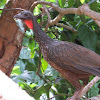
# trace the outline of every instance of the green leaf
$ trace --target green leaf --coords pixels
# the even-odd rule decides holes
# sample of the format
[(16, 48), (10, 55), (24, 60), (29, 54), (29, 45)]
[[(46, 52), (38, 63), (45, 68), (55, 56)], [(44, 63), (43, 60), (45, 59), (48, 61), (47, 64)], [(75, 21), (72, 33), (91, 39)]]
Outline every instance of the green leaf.
[(25, 70), (24, 73), (20, 74), (18, 77), (20, 80), (26, 83), (32, 83), (34, 80), (34, 76), (32, 75), (35, 75), (34, 72)]
[(56, 0), (46, 0), (44, 1), (52, 2), (56, 2)]
[(73, 6), (74, 2), (74, 0), (68, 0), (68, 6), (71, 7)]
[[(0, 8), (3, 9), (5, 4), (6, 4), (6, 0), (0, 0)], [(2, 12), (2, 10), (0, 10), (0, 15)]]
[(83, 23), (85, 23), (85, 16), (84, 15), (80, 15), (80, 18)]
[(34, 58), (35, 54), (35, 49), (34, 51), (35, 47), (35, 40), (33, 39), (29, 39), (28, 47), (30, 48), (31, 52), (31, 58)]
[(35, 41), (32, 39), (30, 39), (29, 42), (28, 46), (31, 50), (32, 53), (34, 50), (35, 45)]
[(27, 48), (25, 48), (23, 47), (20, 53), (20, 54), (19, 58), (22, 59), (30, 59), (30, 58), (31, 54), (30, 56), (31, 53), (29, 49)]
[(93, 11), (98, 11), (98, 5), (97, 1), (94, 2), (90, 4), (90, 9), (95, 10)]
[(35, 54), (35, 50), (34, 52), (31, 52), (31, 57), (29, 58), (34, 58)]
[(25, 36), (30, 37), (32, 38), (33, 34), (33, 31), (30, 29), (28, 29), (25, 34)]
[(66, 0), (58, 0), (59, 6), (63, 8), (66, 2)]
[(48, 95), (49, 95), (49, 91), (51, 87), (50, 85), (45, 85), (47, 86), (41, 86), (35, 93), (34, 98), (37, 100), (41, 100), (39, 99), (42, 94), (45, 93)]
[(15, 66), (12, 71), (11, 75), (17, 75), (21, 74), (21, 72), (19, 68), (21, 68), (19, 66)]
[(59, 76), (59, 72), (57, 71), (49, 65), (48, 64), (48, 68), (44, 71), (44, 75), (49, 76), (51, 76), (50, 80), (51, 78), (51, 80), (55, 79)]
[(19, 62), (18, 60), (15, 66), (20, 66), (20, 71), (23, 73), (25, 69), (26, 63), (27, 62), (23, 63), (25, 62), (21, 59), (19, 59)]
[(34, 64), (29, 62), (27, 62), (26, 69), (29, 71), (36, 71), (36, 68)]
[(43, 58), (41, 62), (42, 64), (42, 69), (41, 67), (42, 73), (44, 73), (44, 72), (47, 68), (48, 64)]
[(94, 96), (100, 95), (99, 94), (99, 90), (98, 86), (100, 83), (95, 83), (93, 87), (92, 85), (92, 87), (89, 91), (89, 97)]
[(97, 41), (97, 37), (96, 33), (91, 29), (93, 28), (91, 28), (87, 25), (84, 24), (82, 25), (78, 28), (78, 34), (79, 38), (84, 46), (87, 48), (92, 50), (95, 51)]
[(39, 58), (37, 54), (35, 54), (34, 59), (35, 66), (38, 67), (39, 62)]
[(26, 88), (27, 84), (22, 82), (18, 82), (20, 87), (23, 89), (26, 89), (25, 86)]
[(25, 37), (23, 39), (23, 44), (22, 45), (24, 46), (28, 46), (29, 38)]
[(75, 4), (76, 2), (76, 7), (79, 7), (81, 4), (80, 0), (76, 0)]
[(35, 83), (28, 85), (32, 88), (33, 88), (38, 84), (33, 84)]
[(85, 3), (85, 0), (80, 0), (80, 1), (82, 4)]

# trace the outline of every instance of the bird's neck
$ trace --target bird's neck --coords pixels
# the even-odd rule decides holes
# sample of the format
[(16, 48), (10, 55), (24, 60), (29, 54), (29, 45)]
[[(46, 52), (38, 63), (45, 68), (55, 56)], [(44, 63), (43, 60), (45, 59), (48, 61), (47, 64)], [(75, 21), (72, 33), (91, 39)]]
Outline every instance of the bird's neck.
[(55, 41), (53, 39), (47, 36), (45, 32), (41, 29), (40, 25), (38, 24), (36, 19), (35, 18), (32, 20), (33, 24), (33, 33), (34, 31), (35, 38), (39, 44), (40, 46), (49, 44), (53, 41)]

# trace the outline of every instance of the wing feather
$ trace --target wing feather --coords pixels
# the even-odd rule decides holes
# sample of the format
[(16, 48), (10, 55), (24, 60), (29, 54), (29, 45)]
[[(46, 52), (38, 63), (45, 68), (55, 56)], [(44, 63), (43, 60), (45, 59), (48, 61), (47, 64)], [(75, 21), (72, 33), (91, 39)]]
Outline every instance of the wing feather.
[(48, 56), (48, 60), (52, 61), (54, 63), (58, 66), (62, 68), (67, 69), (73, 72), (80, 73), (90, 73), (95, 75), (99, 75), (100, 77), (100, 69), (99, 71), (100, 65), (100, 56), (94, 52), (90, 50), (76, 44), (68, 42), (64, 42), (61, 41), (57, 42), (51, 45), (49, 49)]

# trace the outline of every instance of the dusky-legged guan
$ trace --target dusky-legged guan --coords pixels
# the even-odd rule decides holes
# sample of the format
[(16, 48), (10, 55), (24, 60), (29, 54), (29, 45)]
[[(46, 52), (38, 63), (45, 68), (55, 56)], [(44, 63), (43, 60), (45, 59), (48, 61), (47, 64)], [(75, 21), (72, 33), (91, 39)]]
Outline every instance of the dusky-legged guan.
[(16, 18), (23, 20), (29, 28), (33, 30), (35, 37), (35, 38), (39, 44), (41, 50), (44, 58), (48, 63), (49, 64), (55, 69), (62, 74), (62, 76), (66, 79), (74, 86), (75, 86), (77, 91), (76, 92), (72, 98), (71, 100), (76, 100), (76, 98), (79, 99), (81, 99), (76, 96), (75, 98), (75, 95), (79, 95), (80, 92), (83, 86), (81, 85), (79, 81), (80, 79), (83, 80), (84, 84), (84, 86), (87, 82), (90, 75), (93, 75), (100, 76), (100, 55), (99, 55), (92, 51), (86, 48), (71, 42), (55, 40), (47, 36), (46, 34), (41, 28), (32, 12), (28, 11), (24, 10), (26, 11), (22, 11), (18, 14), (13, 17)]

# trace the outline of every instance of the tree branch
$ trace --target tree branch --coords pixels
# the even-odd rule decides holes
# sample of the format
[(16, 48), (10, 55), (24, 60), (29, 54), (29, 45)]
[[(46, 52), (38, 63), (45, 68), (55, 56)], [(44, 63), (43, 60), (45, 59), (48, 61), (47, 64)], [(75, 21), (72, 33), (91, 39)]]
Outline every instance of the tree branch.
[(49, 24), (51, 20), (51, 18), (50, 14), (45, 6), (43, 4), (43, 7), (48, 17), (48, 22), (46, 26), (45, 31), (46, 32), (49, 27)]
[[(84, 4), (77, 8), (68, 8), (64, 9), (66, 8), (61, 8), (57, 5), (52, 3), (52, 2), (40, 1), (38, 1), (34, 2), (30, 8), (31, 12), (35, 7), (36, 6), (39, 4), (48, 5), (52, 7), (54, 9), (59, 12), (59, 15), (55, 18), (52, 20), (51, 21), (50, 15), (47, 10), (45, 10), (48, 17), (48, 24), (50, 24), (46, 26), (46, 31), (49, 26), (54, 26), (52, 25), (58, 24), (59, 20), (66, 14), (74, 14), (81, 15), (85, 15), (89, 17), (94, 20), (96, 24), (100, 27), (100, 21), (99, 23), (100, 19), (100, 13), (94, 11), (89, 8), (88, 4)], [(74, 32), (76, 33), (76, 31), (71, 29), (70, 27), (64, 26), (65, 27), (68, 29), (69, 29)], [(59, 25), (61, 25), (60, 23)]]
[(73, 28), (68, 26), (69, 25), (60, 24), (62, 23), (58, 23), (55, 25), (63, 27), (72, 31), (75, 33), (77, 33), (77, 30)]
[(48, 17), (48, 23), (51, 19), (51, 17), (49, 12), (47, 8), (45, 8), (47, 7), (43, 5), (43, 7)]
[(91, 80), (92, 81), (88, 83), (83, 89), (80, 95), (80, 97), (83, 97), (86, 92), (100, 79), (100, 77), (97, 76), (95, 77)]
[(39, 63), (38, 68), (36, 74), (37, 75), (39, 75), (39, 73), (41, 66), (41, 51), (39, 47)]
[(41, 66), (41, 51), (39, 47), (39, 63), (38, 68), (36, 74), (37, 75), (42, 79), (44, 79), (42, 80), (46, 83), (48, 82), (43, 78), (42, 77), (39, 73)]
[(7, 9), (3, 8), (5, 9), (0, 9), (1, 10), (9, 10), (7, 11), (15, 10), (19, 10), (24, 11), (26, 9), (18, 8), (13, 8)]
[(37, 6), (39, 4), (48, 5), (52, 7), (57, 11), (60, 13), (62, 9), (63, 8), (61, 8), (57, 5), (51, 2), (41, 1), (38, 1), (34, 2), (30, 8), (30, 11), (33, 11), (36, 5)]
[(15, 83), (9, 78), (1, 71), (0, 72), (0, 80), (3, 80), (1, 81), (0, 82), (0, 100), (35, 100), (35, 99), (31, 97), (23, 90)]

